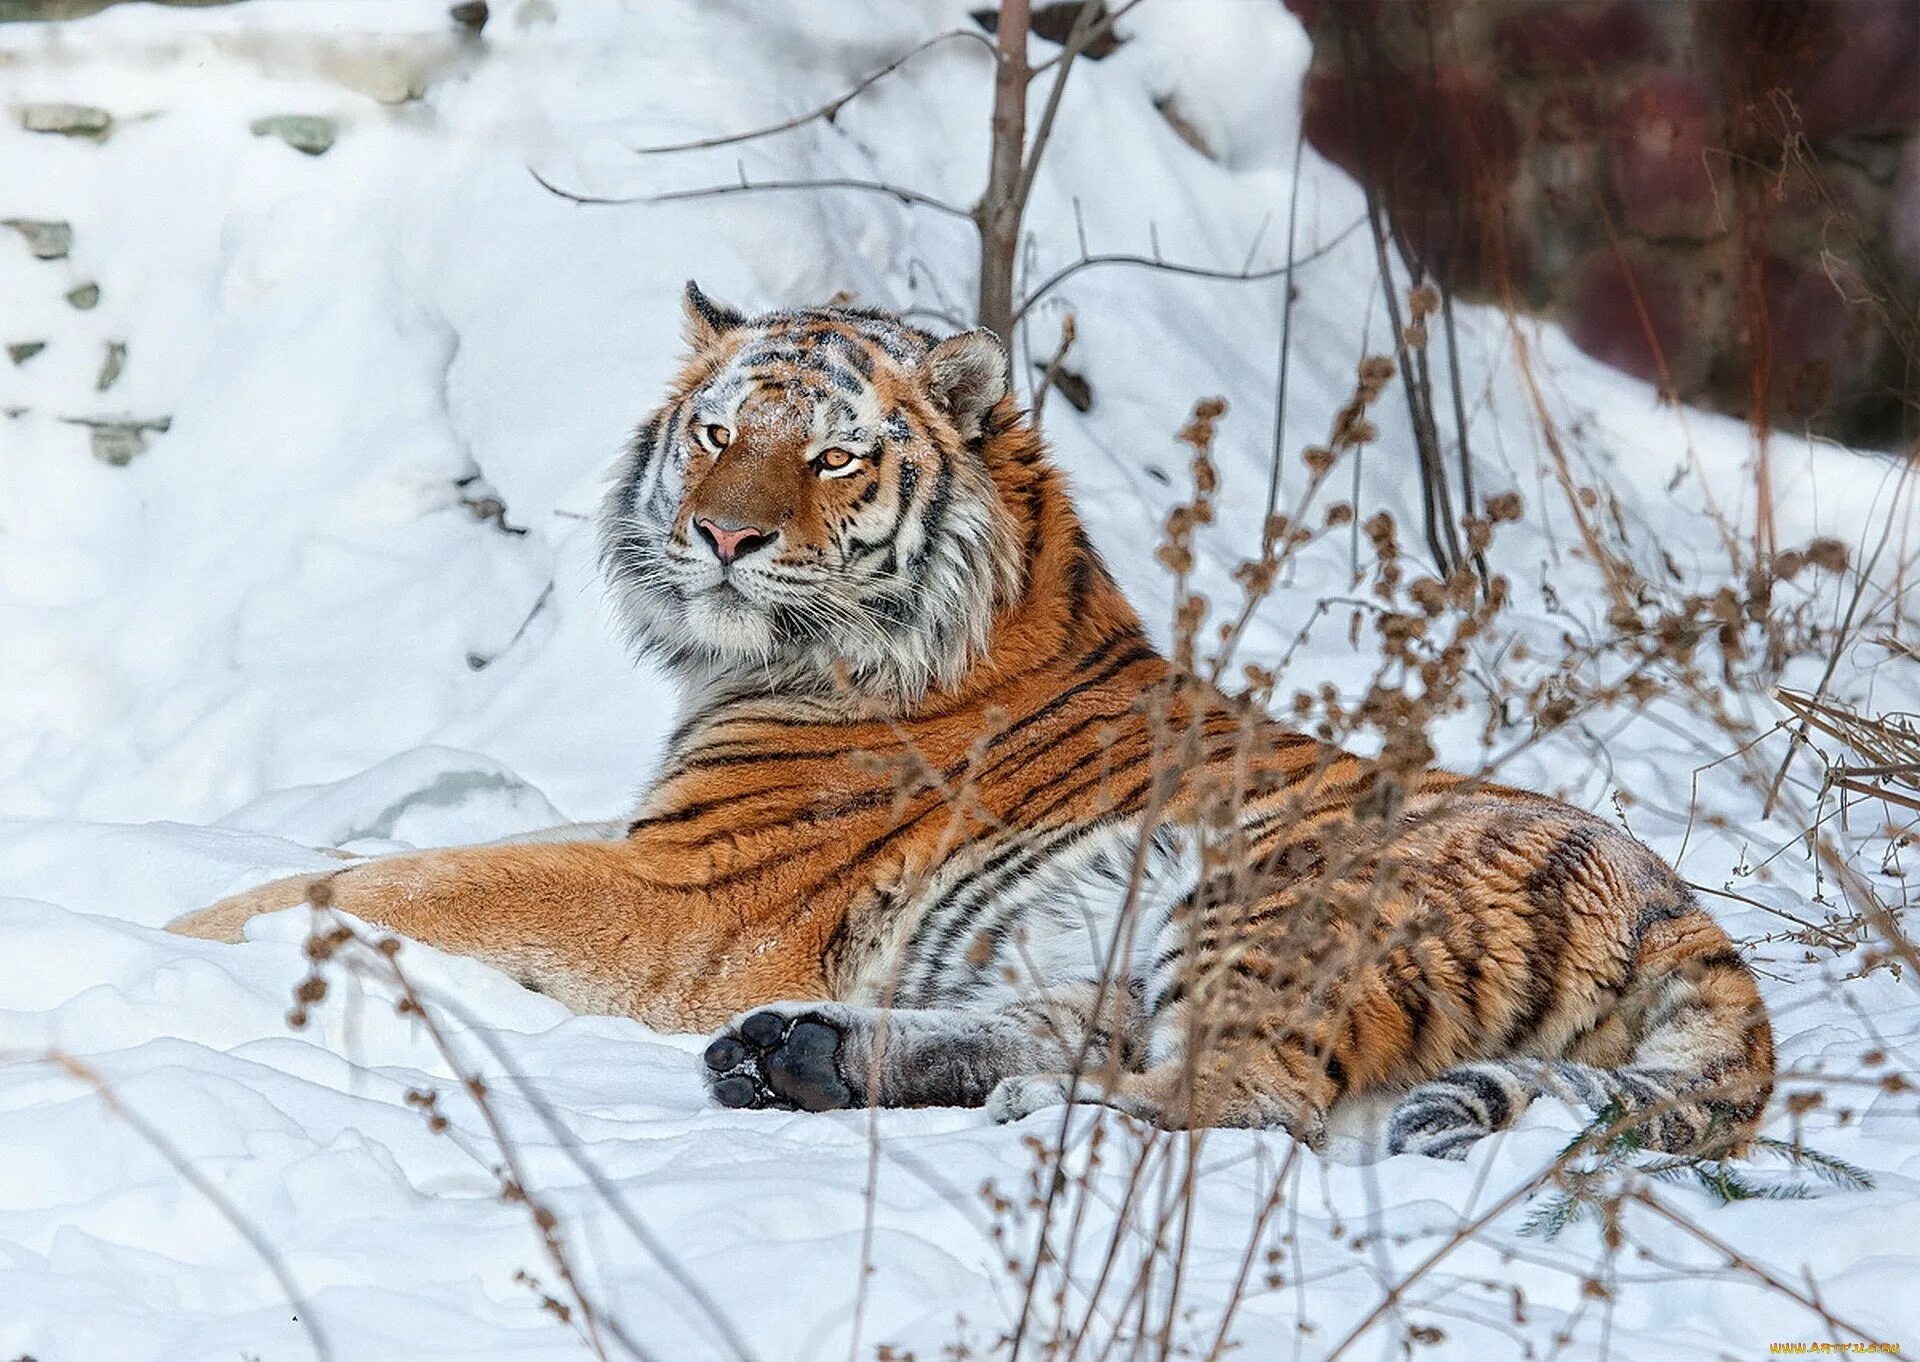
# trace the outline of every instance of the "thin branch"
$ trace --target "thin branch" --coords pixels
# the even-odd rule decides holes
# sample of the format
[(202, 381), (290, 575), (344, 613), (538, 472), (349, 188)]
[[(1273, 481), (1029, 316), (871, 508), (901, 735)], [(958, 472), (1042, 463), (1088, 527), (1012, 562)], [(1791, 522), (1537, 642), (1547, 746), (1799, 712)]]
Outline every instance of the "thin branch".
[(777, 123), (746, 131), (675, 143), (629, 148), (637, 155), (663, 155), (739, 144), (792, 130), (817, 120), (833, 121), (841, 109), (880, 80), (896, 71), (914, 57), (950, 39), (961, 38), (976, 42), (991, 52), (994, 44), (975, 29), (951, 29), (929, 38), (873, 72), (839, 95), (810, 111)]
[(64, 1052), (54, 1051), (44, 1057), (75, 1079), (91, 1087), (109, 1111), (156, 1151), (191, 1188), (200, 1193), (245, 1241), (271, 1273), (307, 1336), (314, 1356), (321, 1362), (332, 1362), (333, 1351), (313, 1311), (273, 1245), (241, 1213), (235, 1205), (160, 1130), (122, 1102), (102, 1074), (85, 1062)]
[(1057, 383), (1063, 363), (1076, 338), (1076, 325), (1073, 314), (1069, 312), (1062, 319), (1059, 343), (1055, 352), (1045, 367), (1040, 382), (1032, 400), (1030, 418), (1035, 430), (1040, 429), (1044, 407), (1049, 391)]
[(1086, 255), (1055, 272), (1025, 299), (1015, 313), (1016, 320), (1059, 285), (1084, 269), (1108, 265), (1128, 265), (1149, 268), (1178, 275), (1224, 281), (1247, 282), (1274, 278), (1331, 253), (1365, 222), (1365, 217), (1355, 220), (1326, 243), (1302, 256), (1278, 265), (1258, 270), (1229, 270), (1190, 265), (1165, 260), (1155, 255), (1120, 253)]
[[(609, 1180), (591, 1160), (572, 1129), (565, 1125), (543, 1093), (517, 1069), (494, 1032), (446, 996), (435, 995), (431, 1001), (455, 1018), (488, 1051), (568, 1159), (587, 1180), (602, 1203), (694, 1303), (720, 1335), (738, 1362), (756, 1362), (757, 1356), (715, 1300), (636, 1213), (620, 1189)], [(389, 957), (387, 963), (396, 977), (401, 972), (397, 957)]]
[[(493, 1170), (501, 1185), (503, 1198), (526, 1207), (552, 1266), (573, 1301), (585, 1343), (602, 1362), (609, 1358), (600, 1337), (603, 1331), (638, 1362), (654, 1362), (651, 1354), (630, 1337), (616, 1319), (602, 1313), (588, 1296), (566, 1248), (557, 1216), (534, 1194), (519, 1148), (511, 1139), (482, 1079), (463, 1059), (406, 972), (398, 965), (399, 938), (371, 939), (330, 913), (335, 924), (378, 961), (402, 998), (399, 1014), (416, 1018), (435, 1049), (451, 1069), (481, 1117), (500, 1155), (501, 1165)], [(309, 901), (317, 910), (326, 908), (310, 890)], [(318, 912), (310, 940), (320, 941)]]
[(1792, 1301), (1818, 1317), (1833, 1331), (1852, 1335), (1864, 1342), (1871, 1342), (1870, 1336), (1856, 1326), (1835, 1316), (1816, 1297), (1800, 1291), (1686, 1217), (1677, 1213), (1645, 1188), (1636, 1188), (1628, 1194), (1632, 1199), (1726, 1258), (1729, 1266), (1756, 1279), (1772, 1290)]
[[(1469, 437), (1469, 422), (1464, 403), (1464, 392), (1451, 290), (1443, 285), (1439, 289), (1442, 320), (1446, 336), (1450, 386), (1457, 437), (1457, 452), (1462, 482), (1463, 516), (1477, 515), (1478, 500)], [(1476, 550), (1471, 553), (1471, 560), (1484, 590), (1490, 589), (1491, 574), (1483, 552)]]
[(1009, 201), (1012, 219), (1016, 223), (1021, 221), (1058, 113), (1073, 64), (1088, 43), (1094, 15), (1104, 0), (1083, 0), (1064, 48), (1058, 59), (1059, 69), (1053, 81), (1030, 147), (1026, 151), (1017, 182)]
[[(1292, 274), (1296, 246), (1297, 214), (1305, 136), (1303, 124), (1297, 135), (1289, 195), (1289, 212), (1285, 255), (1288, 263), (1283, 290), (1280, 339), (1276, 383), (1274, 430), (1272, 440), (1270, 474), (1263, 529), (1276, 513), (1284, 458), (1288, 377), (1290, 369), (1291, 331), (1295, 290)], [(1251, 255), (1245, 266), (1251, 268)]]
[[(1082, 50), (1090, 47), (1112, 32), (1118, 21), (1144, 0), (1128, 0), (1121, 7), (1095, 22), (1085, 35), (1081, 44)], [(1045, 72), (1062, 62), (1066, 55), (1064, 51), (1059, 55), (1053, 57), (1033, 68), (1030, 74), (1036, 76)]]
[[(1829, 651), (1822, 674), (1806, 705), (1810, 707), (1822, 701), (1840, 663), (1864, 594), (1899, 519), (1899, 507), (1917, 460), (1902, 460), (1899, 476), (1890, 499), (1888, 516), (1870, 556), (1862, 567)], [(1761, 813), (1762, 820), (1771, 817), (1791, 763), (1806, 739), (1808, 723), (1803, 712), (1802, 722), (1792, 735), (1787, 751), (1769, 786)]]
[(606, 197), (582, 194), (560, 188), (528, 166), (528, 173), (546, 192), (582, 206), (615, 206), (664, 203), (693, 200), (746, 192), (803, 191), (842, 189), (882, 194), (905, 204), (926, 207), (971, 223), (972, 215), (963, 209), (918, 191), (884, 182), (841, 177), (800, 180), (750, 181), (743, 175), (738, 183), (708, 186), (627, 197)]
[[(1424, 260), (1415, 260), (1393, 225), (1396, 206), (1384, 197), (1393, 193), (1393, 179), (1380, 167), (1378, 121), (1362, 117), (1360, 79), (1350, 79), (1347, 99), (1349, 126), (1363, 155), (1363, 173), (1358, 176), (1364, 193), (1384, 302), (1392, 332), (1394, 351), (1406, 401), (1420, 473), (1424, 535), (1438, 571), (1444, 578), (1462, 561), (1439, 444), (1425, 347), (1411, 347), (1403, 320), (1388, 244), (1391, 238), (1413, 285), (1423, 282), (1427, 272)], [(1360, 74), (1355, 48), (1355, 27), (1344, 11), (1337, 11), (1341, 70), (1351, 77)], [(1367, 48), (1366, 85), (1378, 85), (1380, 62), (1377, 40)]]

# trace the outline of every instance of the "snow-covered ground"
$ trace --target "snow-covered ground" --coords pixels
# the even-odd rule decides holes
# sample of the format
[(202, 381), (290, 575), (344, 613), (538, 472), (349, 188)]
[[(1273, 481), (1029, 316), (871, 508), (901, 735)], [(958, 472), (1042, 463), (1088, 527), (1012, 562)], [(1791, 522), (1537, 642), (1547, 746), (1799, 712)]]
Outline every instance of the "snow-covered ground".
[[(338, 1359), (584, 1357), (585, 1345), (517, 1274), (561, 1292), (524, 1207), (502, 1201), (482, 1115), (452, 1090), (437, 1134), (405, 1094), (451, 1084), (445, 1060), (378, 988), (338, 990), (302, 1031), (286, 1024), (306, 923), (286, 914), (236, 948), (170, 938), (161, 923), (270, 875), (326, 863), (310, 848), (448, 845), (624, 812), (673, 716), (669, 692), (616, 646), (593, 577), (590, 516), (604, 468), (669, 371), (685, 278), (748, 308), (853, 294), (936, 318), (971, 298), (971, 228), (935, 211), (856, 191), (738, 194), (667, 204), (576, 207), (529, 175), (602, 196), (810, 175), (889, 180), (965, 205), (983, 178), (989, 57), (963, 37), (926, 52), (825, 124), (739, 147), (660, 158), (630, 148), (751, 128), (810, 108), (937, 31), (968, 28), (967, 1), (497, 0), (483, 41), (460, 39), (438, 0), (260, 0), (199, 12), (132, 4), (65, 26), (0, 25), (0, 104), (98, 105), (116, 120), (102, 142), (0, 126), (0, 217), (70, 223), (71, 251), (45, 260), (0, 228), (0, 342), (46, 347), (0, 369), (0, 1355), (44, 1362), (310, 1356), (317, 1324)], [(407, 951), (412, 977), (491, 1027), (492, 1051), (456, 1025), (587, 1288), (652, 1358), (731, 1357), (694, 1287), (762, 1359), (985, 1356), (1021, 1316), (1021, 1223), (980, 1196), (988, 1180), (1021, 1203), (1045, 1120), (1000, 1130), (974, 1112), (760, 1115), (707, 1107), (695, 1069), (700, 1040), (565, 1011), (473, 962)], [(1813, 1145), (1874, 1172), (1876, 1190), (1720, 1207), (1685, 1186), (1660, 1193), (1744, 1262), (1631, 1205), (1625, 1251), (1609, 1265), (1592, 1226), (1526, 1239), (1515, 1205), (1406, 1288), (1348, 1356), (1749, 1357), (1835, 1331), (1753, 1273), (1760, 1269), (1876, 1339), (1920, 1348), (1920, 1126), (1912, 1093), (1844, 1085), (1801, 1123)], [(1306, 41), (1270, 0), (1149, 0), (1125, 20), (1119, 53), (1076, 68), (1033, 203), (1034, 279), (1090, 246), (1234, 269), (1282, 249)], [(1045, 418), (1098, 540), (1150, 618), (1166, 620), (1170, 587), (1145, 550), (1185, 482), (1175, 431), (1198, 395), (1226, 394), (1222, 504), (1199, 585), (1221, 603), (1263, 513), (1281, 288), (1117, 268), (1081, 272), (1032, 314), (1031, 355), (1045, 359), (1070, 304), (1096, 405), (1083, 416), (1055, 396)], [(1457, 1230), (1535, 1176), (1577, 1123), (1547, 1103), (1464, 1162), (1299, 1160), (1231, 1333), (1248, 1359), (1323, 1356)], [(1766, 823), (1717, 734), (1647, 718), (1529, 748), (1502, 773), (1601, 806), (1624, 789), (1633, 828), (1708, 887), (1743, 940), (1826, 911), (1789, 817)], [(1751, 442), (1737, 423), (1673, 409), (1527, 325), (1535, 376), (1639, 539), (1705, 582), (1725, 557), (1705, 505), (1752, 523)], [(1539, 515), (1500, 540), (1522, 631), (1576, 630), (1606, 613), (1566, 529), (1504, 319), (1469, 309), (1461, 320), (1482, 488), (1519, 488)], [(1920, 1026), (1913, 980), (1778, 940), (1756, 944), (1788, 1067), (1914, 1073)], [(1287, 442), (1317, 440), (1387, 326), (1358, 234), (1299, 271)], [(1169, 1346), (1205, 1356), (1285, 1138), (1226, 1132), (1207, 1138)], [(1891, 462), (1780, 437), (1772, 448), (1778, 542), (1877, 542), (1897, 488)], [(1280, 657), (1322, 597), (1352, 591), (1344, 545), (1310, 553), (1256, 622), (1246, 652)], [(1847, 652), (1832, 690), (1880, 710), (1920, 708), (1920, 666), (1871, 638)], [(1404, 409), (1392, 392), (1362, 475), (1362, 512), (1394, 507), (1416, 546)], [(1292, 656), (1289, 686), (1363, 685), (1373, 646), (1334, 614)], [(1301, 250), (1332, 241), (1360, 212), (1353, 185), (1311, 162), (1301, 192)], [(96, 458), (84, 420), (167, 421), (124, 466)], [(335, 144), (315, 158), (249, 126), (274, 114), (335, 119)], [(1096, 1244), (1124, 1195), (1124, 1159), (1108, 1158), (1083, 1233)], [(1913, 854), (1867, 840), (1860, 865), (1893, 903)], [(1482, 761), (1480, 720), (1448, 726), (1449, 760)], [(1205, 159), (1154, 108), (1167, 97), (1218, 154)], [(1116, 1287), (1096, 1311), (1095, 1340), (1127, 1327)], [(235, 1221), (266, 1243), (307, 1304), (298, 1322), (286, 1286)], [(1157, 1321), (1175, 1287), (1163, 1276), (1145, 1288)], [(1764, 728), (1764, 700), (1728, 697)]]

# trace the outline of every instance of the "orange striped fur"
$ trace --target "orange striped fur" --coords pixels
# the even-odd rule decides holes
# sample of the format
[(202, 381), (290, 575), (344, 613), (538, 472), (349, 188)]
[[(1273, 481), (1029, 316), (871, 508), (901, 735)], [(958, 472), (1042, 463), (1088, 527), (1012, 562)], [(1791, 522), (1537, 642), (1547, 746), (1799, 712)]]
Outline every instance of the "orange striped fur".
[[(1061, 478), (1009, 392), (1004, 353), (981, 332), (939, 342), (885, 314), (835, 307), (746, 319), (688, 288), (690, 360), (623, 463), (605, 512), (608, 575), (637, 642), (681, 679), (686, 709), (661, 771), (624, 840), (476, 847), (375, 860), (325, 876), (332, 903), (374, 924), (493, 963), (578, 1009), (630, 1015), (662, 1029), (721, 1029), (705, 1058), (715, 1098), (730, 1105), (985, 1104), (1006, 1120), (1084, 1093), (1164, 1124), (1277, 1125), (1317, 1142), (1327, 1108), (1347, 1093), (1401, 1089), (1389, 1147), (1453, 1156), (1543, 1092), (1643, 1113), (1648, 1142), (1673, 1149), (1741, 1145), (1770, 1091), (1771, 1035), (1752, 975), (1671, 869), (1621, 830), (1563, 803), (1434, 771), (1405, 780), (1304, 736), (1177, 671), (1153, 647), (1083, 531)], [(176, 931), (234, 940), (250, 915), (304, 898), (312, 878), (269, 885), (182, 920)]]

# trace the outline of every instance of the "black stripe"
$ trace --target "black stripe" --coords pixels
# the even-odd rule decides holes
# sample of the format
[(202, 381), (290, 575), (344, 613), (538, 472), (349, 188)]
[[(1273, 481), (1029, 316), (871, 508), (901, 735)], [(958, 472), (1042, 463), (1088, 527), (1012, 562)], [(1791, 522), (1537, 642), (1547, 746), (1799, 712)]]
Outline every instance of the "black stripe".
[(675, 776), (688, 770), (753, 765), (768, 761), (842, 761), (851, 754), (843, 749), (817, 751), (777, 749), (763, 749), (757, 751), (703, 755), (688, 758), (677, 765), (672, 773), (661, 782), (662, 787), (670, 783)]
[(1469, 1091), (1481, 1102), (1486, 1114), (1486, 1123), (1489, 1129), (1502, 1130), (1510, 1125), (1514, 1115), (1507, 1092), (1496, 1080), (1482, 1070), (1471, 1068), (1461, 1068), (1445, 1076), (1457, 1085)]
[[(947, 809), (944, 804), (937, 804), (872, 839), (852, 855), (850, 865), (861, 865), (912, 830), (925, 819)], [(1079, 786), (1040, 810), (1034, 810), (1029, 804), (1022, 816), (1032, 825), (1043, 825), (1047, 816), (1087, 786), (1112, 779), (1115, 769), (1097, 770)], [(1027, 755), (1022, 752), (1007, 751), (972, 774), (976, 781), (1003, 765)], [(1134, 809), (1152, 781), (1150, 776), (1128, 798), (1114, 805), (1112, 811), (1125, 812)], [(1062, 775), (1026, 793), (1028, 798), (1057, 784), (1066, 777)], [(1108, 674), (1116, 673), (1137, 659), (1130, 654), (1114, 664)], [(819, 892), (827, 881), (816, 881), (801, 892), (803, 898)], [(948, 781), (958, 778), (966, 769), (963, 762), (949, 769)], [(1041, 717), (1042, 711), (1022, 718), (1019, 728)], [(1052, 735), (1041, 734), (1037, 745), (1053, 745)], [(1058, 700), (1045, 708), (1050, 710), (1064, 701)], [(1082, 768), (1076, 765), (1066, 775), (1074, 774)], [(1073, 689), (1080, 690), (1094, 683), (1089, 682)], [(1011, 736), (1011, 730), (995, 741)], [(1138, 760), (1123, 769), (1139, 765)], [(891, 790), (885, 792), (887, 799), (892, 797)], [(1149, 648), (1145, 655), (1154, 656)]]
[[(1557, 1003), (1557, 974), (1566, 946), (1567, 905), (1561, 891), (1582, 847), (1590, 845), (1594, 832), (1585, 825), (1575, 825), (1522, 884), (1532, 912), (1526, 917), (1530, 935), (1523, 951), (1528, 972), (1521, 988), (1528, 1004), (1503, 1037), (1502, 1048), (1511, 1050), (1537, 1030)], [(1481, 837), (1484, 845), (1490, 838), (1509, 854), (1516, 849), (1502, 837), (1502, 830), (1493, 829)], [(1477, 859), (1490, 860), (1484, 853)]]
[(637, 428), (631, 442), (630, 447), (634, 456), (630, 465), (630, 477), (626, 480), (630, 492), (624, 499), (631, 502), (631, 493), (637, 490), (638, 483), (657, 452), (655, 447), (661, 424), (661, 417), (657, 412)]
[[(1014, 900), (1008, 891), (1041, 869), (1044, 864), (1062, 856), (1087, 837), (1111, 826), (1111, 819), (1077, 825), (1041, 842), (1015, 842), (992, 855), (971, 873), (948, 888), (947, 892), (928, 906), (915, 933), (913, 944), (918, 945), (927, 927), (952, 906), (951, 918), (929, 958), (937, 962), (950, 959), (959, 939), (973, 923), (978, 910), (990, 896), (1007, 904), (1009, 914)], [(991, 920), (996, 924), (1006, 924), (1007, 912)], [(970, 890), (969, 902), (962, 903), (960, 898)]]
[(927, 508), (920, 518), (922, 543), (909, 557), (907, 566), (910, 577), (916, 587), (923, 582), (926, 566), (931, 559), (950, 503), (954, 478), (951, 460), (941, 460), (938, 478)]
[(865, 383), (853, 373), (823, 356), (809, 355), (797, 361), (799, 367), (823, 374), (833, 386), (841, 391), (855, 396), (864, 395), (867, 390)]

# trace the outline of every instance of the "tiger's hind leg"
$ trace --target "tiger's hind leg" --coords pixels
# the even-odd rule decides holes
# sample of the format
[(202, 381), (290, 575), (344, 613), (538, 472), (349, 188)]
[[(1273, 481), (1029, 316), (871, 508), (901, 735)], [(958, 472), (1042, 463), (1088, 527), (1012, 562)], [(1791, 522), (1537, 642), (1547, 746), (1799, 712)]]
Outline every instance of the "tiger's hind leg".
[(1086, 1055), (1090, 1067), (1125, 1061), (1130, 1045), (1124, 1020), (1114, 1027), (1095, 1023), (1101, 990), (1089, 984), (1061, 988), (996, 1010), (882, 1008), (835, 1002), (787, 1002), (756, 1009), (737, 1017), (708, 1045), (704, 1058), (708, 1088), (716, 1101), (727, 1107), (826, 1110), (853, 1107), (981, 1106), (1002, 1081), (1012, 1076), (1069, 1068)]
[(1612, 1014), (1635, 1038), (1625, 1063), (1611, 1065), (1580, 1062), (1577, 1046), (1565, 1058), (1488, 1060), (1455, 1066), (1408, 1092), (1393, 1108), (1386, 1131), (1387, 1151), (1458, 1159), (1487, 1134), (1509, 1126), (1536, 1097), (1555, 1096), (1597, 1114), (1611, 1110), (1645, 1147), (1676, 1153), (1739, 1153), (1751, 1138), (1771, 1089), (1773, 1062), (1770, 1026), (1755, 982), (1722, 930), (1683, 891), (1671, 915), (1643, 914), (1630, 985), (1616, 1001)]

